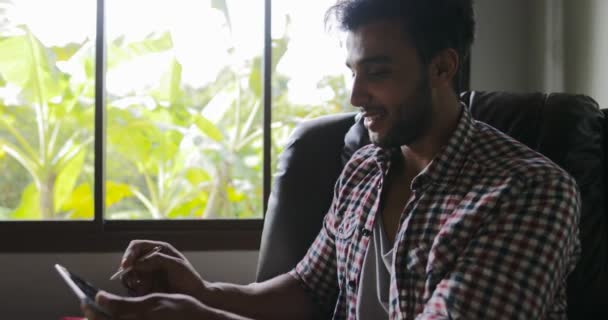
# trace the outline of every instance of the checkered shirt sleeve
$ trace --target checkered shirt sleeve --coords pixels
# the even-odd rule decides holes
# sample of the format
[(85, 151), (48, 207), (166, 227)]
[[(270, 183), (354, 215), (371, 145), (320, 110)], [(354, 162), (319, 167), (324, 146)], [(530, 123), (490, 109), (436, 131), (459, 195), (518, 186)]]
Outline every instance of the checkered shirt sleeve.
[(496, 210), (483, 221), (480, 229), (456, 261), (454, 267), (438, 283), (417, 319), (503, 319), (522, 318), (526, 319), (565, 318), (565, 305), (558, 307), (559, 314), (547, 314), (562, 299), (567, 275), (574, 268), (580, 249), (578, 237), (578, 216), (580, 200), (574, 179), (561, 173), (549, 176), (536, 178), (532, 181), (516, 181)]

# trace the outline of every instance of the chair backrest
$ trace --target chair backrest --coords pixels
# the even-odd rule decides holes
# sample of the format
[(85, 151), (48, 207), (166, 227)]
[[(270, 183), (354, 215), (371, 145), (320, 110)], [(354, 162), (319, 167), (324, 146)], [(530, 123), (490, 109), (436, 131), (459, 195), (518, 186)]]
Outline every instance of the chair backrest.
[(606, 191), (604, 152), (605, 117), (594, 100), (586, 96), (565, 94), (518, 94), (495, 92), (472, 92), (463, 95), (462, 100), (469, 105), (474, 118), (489, 124), (506, 133), (552, 160), (573, 176), (577, 182), (581, 195), (581, 215), (579, 224), (582, 254), (576, 269), (569, 277), (568, 292), (569, 318), (576, 319), (596, 317), (598, 312), (607, 313), (608, 297), (605, 292), (608, 287), (608, 214), (605, 201)]
[[(604, 292), (608, 287), (608, 212), (605, 200), (608, 172), (605, 168), (604, 151), (608, 145), (608, 130), (604, 130), (608, 122), (608, 111), (602, 112), (594, 100), (586, 96), (557, 93), (551, 94), (534, 93), (520, 94), (501, 92), (464, 92), (460, 98), (469, 107), (474, 118), (497, 128), (546, 156), (570, 173), (577, 181), (581, 194), (582, 203), (580, 223), (582, 254), (576, 269), (569, 278), (568, 285), (569, 317), (575, 319), (597, 317), (599, 313), (608, 314), (608, 295)], [(359, 148), (368, 143), (367, 133), (361, 121), (353, 114), (317, 118), (305, 123), (295, 131), (279, 161), (279, 170), (274, 183), (264, 226), (258, 269), (258, 282), (291, 270), (304, 255), (320, 229), (323, 217), (332, 199), (333, 186), (345, 161)]]
[(278, 160), (278, 166), (273, 183), (265, 218), (257, 270), (257, 280), (261, 281), (289, 271), (304, 256), (320, 229), (322, 220), (332, 200), (334, 185), (342, 169), (343, 164), (341, 157), (343, 151), (345, 134), (354, 123), (355, 115), (351, 113), (322, 117), (304, 122), (294, 130)]

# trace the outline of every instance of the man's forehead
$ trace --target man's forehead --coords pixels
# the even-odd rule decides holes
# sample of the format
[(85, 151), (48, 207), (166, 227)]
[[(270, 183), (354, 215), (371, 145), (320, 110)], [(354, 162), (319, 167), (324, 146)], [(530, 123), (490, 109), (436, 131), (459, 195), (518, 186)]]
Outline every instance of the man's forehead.
[(382, 21), (363, 25), (347, 33), (346, 41), (347, 57), (347, 65), (351, 66), (357, 64), (361, 61), (365, 61), (368, 57), (380, 57), (378, 56), (390, 57), (397, 54), (402, 50), (409, 46), (406, 42), (403, 29), (400, 23), (389, 21)]

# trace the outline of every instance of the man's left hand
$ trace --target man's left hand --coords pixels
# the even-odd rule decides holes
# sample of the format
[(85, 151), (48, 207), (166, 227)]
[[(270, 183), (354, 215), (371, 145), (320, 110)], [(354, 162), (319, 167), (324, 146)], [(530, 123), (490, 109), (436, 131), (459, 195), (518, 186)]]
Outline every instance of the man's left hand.
[(109, 319), (85, 305), (80, 306), (88, 320), (109, 320), (119, 319), (142, 320), (181, 319), (185, 320), (192, 319), (209, 319), (211, 315), (210, 309), (192, 297), (181, 294), (163, 294), (157, 293), (139, 297), (122, 297), (104, 292), (99, 292), (96, 298), (96, 302), (103, 308), (111, 313), (113, 319)]

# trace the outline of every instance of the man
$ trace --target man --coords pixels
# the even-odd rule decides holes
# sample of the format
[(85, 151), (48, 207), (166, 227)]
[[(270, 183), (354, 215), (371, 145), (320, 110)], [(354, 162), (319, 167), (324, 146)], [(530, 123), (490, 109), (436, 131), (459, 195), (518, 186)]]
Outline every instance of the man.
[[(347, 65), (353, 72), (352, 105), (360, 108), (372, 143), (354, 154), (337, 182), (333, 201), (321, 231), (305, 257), (292, 271), (265, 282), (246, 286), (212, 283), (203, 280), (181, 254), (167, 243), (134, 240), (126, 251), (121, 267), (135, 266), (125, 278), (125, 285), (142, 297), (126, 298), (100, 293), (97, 300), (119, 319), (313, 319), (332, 317), (336, 319), (424, 319), (565, 318), (565, 280), (575, 265), (579, 250), (578, 233), (579, 196), (574, 180), (549, 160), (487, 125), (472, 119), (467, 109), (460, 104), (452, 83), (461, 61), (468, 53), (473, 37), (473, 13), (471, 0), (342, 0), (329, 11), (347, 32)], [(160, 272), (166, 277), (162, 293), (154, 293), (151, 275)], [(101, 319), (85, 307), (85, 311), (91, 319)], [(161, 251), (138, 261), (156, 247)]]

